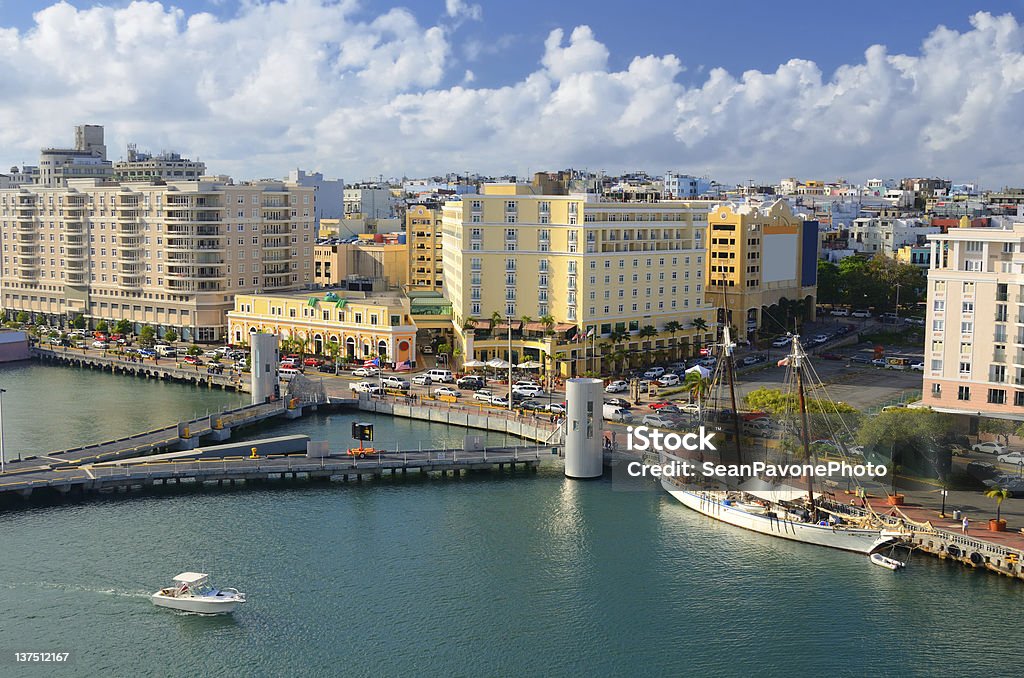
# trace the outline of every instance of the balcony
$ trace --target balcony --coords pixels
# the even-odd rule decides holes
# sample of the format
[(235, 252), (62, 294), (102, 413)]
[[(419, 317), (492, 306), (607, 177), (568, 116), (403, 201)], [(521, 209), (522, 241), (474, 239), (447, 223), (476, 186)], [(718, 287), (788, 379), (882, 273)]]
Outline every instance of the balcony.
[(69, 262), (81, 262), (87, 260), (88, 256), (88, 250), (83, 246), (69, 246), (66, 251), (66, 260)]
[(218, 267), (169, 266), (165, 277), (167, 280), (184, 281), (199, 281), (224, 280), (226, 277), (223, 271)]
[(37, 241), (36, 234), (33, 232), (18, 232), (18, 243), (34, 243)]
[(82, 221), (65, 221), (65, 229), (68, 234), (80, 235), (84, 233), (84, 225)]
[(268, 275), (276, 275), (288, 273), (290, 269), (290, 263), (286, 262), (282, 263), (264, 263), (264, 273)]
[(144, 275), (140, 273), (138, 274), (125, 274), (121, 276), (119, 283), (122, 288), (126, 289), (137, 290), (142, 288), (144, 284)]
[(266, 249), (290, 249), (290, 244), (288, 238), (272, 237), (264, 240), (263, 247)]
[(265, 290), (276, 290), (286, 288), (291, 286), (290, 275), (266, 275), (264, 278), (264, 284), (263, 286)]
[(87, 274), (83, 271), (71, 270), (70, 267), (65, 272), (65, 276), (67, 284), (75, 286), (87, 285)]
[(37, 224), (33, 216), (24, 219), (18, 216), (17, 227), (18, 232), (35, 232)]
[(144, 264), (136, 262), (122, 260), (118, 262), (118, 267), (117, 269), (120, 274), (131, 275), (136, 275), (140, 276), (144, 274)]
[(129, 263), (142, 261), (143, 258), (141, 249), (121, 249), (118, 254), (118, 261)]

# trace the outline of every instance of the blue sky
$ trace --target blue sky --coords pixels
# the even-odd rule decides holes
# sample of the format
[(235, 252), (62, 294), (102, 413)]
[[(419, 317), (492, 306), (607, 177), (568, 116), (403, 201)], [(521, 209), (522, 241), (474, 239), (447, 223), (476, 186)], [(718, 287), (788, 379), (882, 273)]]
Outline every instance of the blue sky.
[[(620, 2), (423, 0), (412, 4), (369, 0), (337, 7), (327, 0), (293, 0), (270, 9), (253, 0), (184, 0), (141, 6), (127, 2), (75, 0), (63, 9), (50, 2), (0, 1), (0, 28), (18, 29), (0, 37), (0, 73), (0, 84), (13, 94), (0, 103), (0, 163), (29, 161), (40, 143), (59, 144), (82, 117), (107, 125), (112, 148), (130, 140), (157, 150), (165, 144), (206, 159), (217, 171), (270, 176), (299, 165), (352, 179), (379, 174), (411, 175), (450, 171), (514, 172), (566, 166), (707, 172), (732, 180), (789, 176), (866, 179), (868, 174), (957, 174), (956, 178), (1018, 184), (1021, 161), (1005, 157), (1020, 137), (1024, 0), (983, 3), (901, 1), (879, 6), (796, 1), (708, 3)], [(131, 91), (90, 87), (79, 71), (85, 63), (103, 82), (124, 77)], [(188, 49), (190, 62), (174, 76), (174, 50)], [(175, 82), (168, 92), (145, 81), (163, 77)], [(268, 96), (266, 82), (282, 89)]]

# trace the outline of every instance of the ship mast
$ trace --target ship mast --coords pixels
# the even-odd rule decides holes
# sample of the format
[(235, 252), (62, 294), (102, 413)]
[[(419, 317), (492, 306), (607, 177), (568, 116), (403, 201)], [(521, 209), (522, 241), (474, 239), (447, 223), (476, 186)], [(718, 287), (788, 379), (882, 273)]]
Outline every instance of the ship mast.
[[(795, 374), (796, 385), (798, 396), (798, 402), (802, 420), (801, 435), (804, 456), (808, 464), (812, 462), (809, 435), (809, 423), (804, 390), (802, 360), (804, 356), (799, 341), (799, 335), (794, 335), (792, 339), (792, 353), (790, 357)], [(816, 508), (814, 499), (813, 478), (812, 474), (807, 474), (807, 488), (812, 520), (816, 520)]]
[(737, 464), (742, 464), (743, 460), (740, 437), (741, 433), (740, 422), (740, 416), (738, 410), (735, 389), (735, 382), (733, 350), (736, 344), (731, 341), (730, 328), (728, 322), (728, 307), (726, 307), (726, 315), (727, 321), (723, 331), (723, 356), (726, 360), (727, 374), (731, 403), (732, 415), (734, 427), (734, 440)]

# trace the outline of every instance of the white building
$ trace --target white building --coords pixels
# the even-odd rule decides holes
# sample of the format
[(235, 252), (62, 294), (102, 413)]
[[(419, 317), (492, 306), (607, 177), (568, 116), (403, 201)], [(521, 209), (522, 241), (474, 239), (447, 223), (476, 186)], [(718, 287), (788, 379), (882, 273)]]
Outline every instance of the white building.
[(75, 148), (42, 148), (40, 155), (38, 184), (48, 187), (58, 187), (66, 185), (66, 180), (87, 178), (110, 179), (113, 174), (112, 163), (107, 159), (103, 127), (98, 125), (80, 125), (75, 127)]
[(326, 180), (321, 172), (308, 173), (298, 168), (289, 172), (287, 181), (296, 185), (304, 187), (313, 187), (316, 191), (316, 227), (319, 232), (321, 219), (340, 219), (345, 217), (345, 185), (342, 179)]

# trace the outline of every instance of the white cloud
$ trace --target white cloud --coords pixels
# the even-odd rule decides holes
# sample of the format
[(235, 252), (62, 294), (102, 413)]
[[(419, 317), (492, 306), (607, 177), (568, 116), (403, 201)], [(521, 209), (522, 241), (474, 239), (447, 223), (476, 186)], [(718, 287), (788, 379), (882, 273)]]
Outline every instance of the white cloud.
[(452, 18), (459, 19), (481, 20), (483, 15), (482, 8), (479, 4), (474, 4), (468, 3), (464, 0), (446, 0), (445, 3), (447, 15)]
[[(468, 70), (453, 54), (451, 26), (422, 26), (407, 10), (395, 9), (364, 19), (353, 1), (290, 0), (272, 3), (246, 2), (232, 19), (187, 13), (156, 1), (80, 10), (61, 2), (36, 13), (32, 30), (0, 29), (0, 154), (6, 163), (32, 161), (41, 146), (69, 143), (72, 124), (105, 123), (112, 150), (131, 140), (152, 149), (172, 147), (206, 160), (212, 170), (244, 177), (280, 175), (293, 166), (309, 167), (351, 179), (378, 174), (424, 174), (456, 169), (498, 173), (557, 167), (706, 171), (725, 179), (759, 178), (934, 174), (1002, 183), (1017, 183), (1024, 165), (1017, 143), (1024, 131), (1024, 29), (1011, 15), (974, 14), (967, 32), (937, 28), (914, 54), (891, 54), (881, 45), (866, 49), (863, 59), (825, 76), (814, 62), (792, 59), (772, 71), (731, 74), (712, 65), (695, 69), (703, 80), (691, 88), (677, 82), (684, 66), (675, 55), (634, 56), (624, 70), (611, 70), (609, 50), (587, 26), (549, 32), (535, 71), (500, 88), (474, 87), (483, 67)], [(479, 5), (447, 0), (443, 19), (479, 19)], [(490, 43), (460, 46), (463, 55), (489, 53)]]

